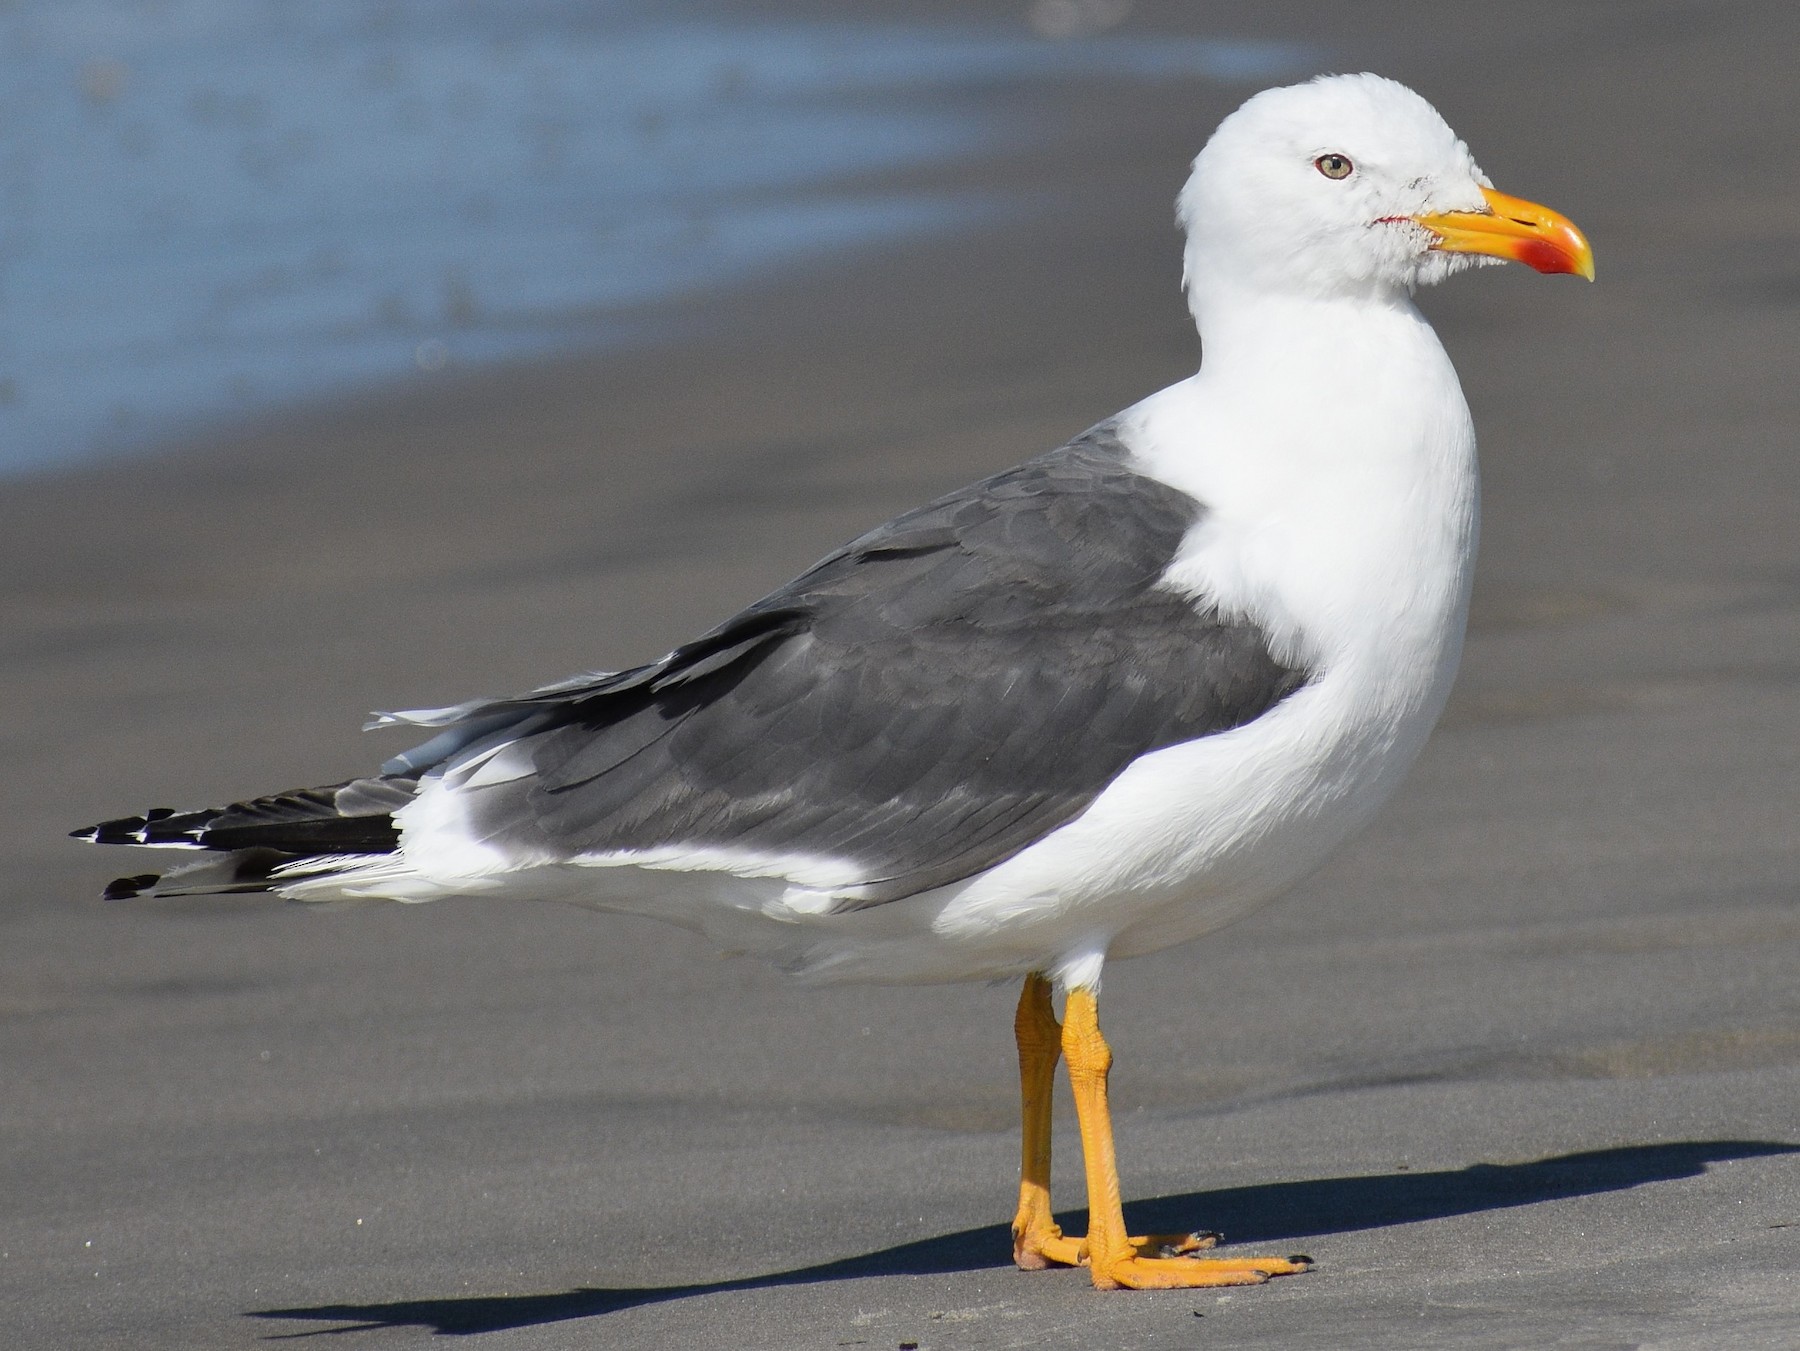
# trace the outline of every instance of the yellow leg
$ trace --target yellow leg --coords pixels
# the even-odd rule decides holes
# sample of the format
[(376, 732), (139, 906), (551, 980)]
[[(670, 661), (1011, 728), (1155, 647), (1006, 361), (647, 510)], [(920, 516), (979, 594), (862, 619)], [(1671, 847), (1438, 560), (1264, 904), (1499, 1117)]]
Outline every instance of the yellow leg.
[[(1052, 1120), (1051, 1109), (1055, 1070), (1062, 1053), (1063, 1028), (1054, 1015), (1050, 982), (1038, 972), (1026, 977), (1015, 1017), (1015, 1032), (1019, 1053), (1022, 1115), (1019, 1204), (1012, 1227), (1015, 1263), (1022, 1269), (1035, 1270), (1054, 1264), (1077, 1266), (1087, 1261), (1086, 1240), (1065, 1237), (1053, 1219), (1050, 1202)], [(1213, 1246), (1218, 1236), (1208, 1233), (1130, 1237), (1127, 1241), (1144, 1256), (1173, 1256)]]
[(1053, 1263), (1075, 1266), (1081, 1259), (1080, 1241), (1065, 1238), (1051, 1216), (1050, 1194), (1052, 1103), (1055, 1069), (1061, 1054), (1062, 1027), (1054, 1016), (1050, 982), (1038, 972), (1027, 975), (1014, 1020), (1019, 1059), (1022, 1115), (1019, 1202), (1012, 1228), (1015, 1263), (1023, 1270), (1041, 1269)]
[(1264, 1257), (1228, 1259), (1149, 1255), (1145, 1241), (1132, 1239), (1125, 1231), (1107, 1093), (1107, 1078), (1113, 1058), (1098, 1025), (1096, 996), (1092, 990), (1076, 989), (1069, 992), (1062, 1031), (1062, 1052), (1067, 1061), (1081, 1134), (1089, 1198), (1089, 1231), (1084, 1247), (1096, 1289), (1199, 1287), (1256, 1284), (1275, 1276), (1308, 1270), (1309, 1259)]

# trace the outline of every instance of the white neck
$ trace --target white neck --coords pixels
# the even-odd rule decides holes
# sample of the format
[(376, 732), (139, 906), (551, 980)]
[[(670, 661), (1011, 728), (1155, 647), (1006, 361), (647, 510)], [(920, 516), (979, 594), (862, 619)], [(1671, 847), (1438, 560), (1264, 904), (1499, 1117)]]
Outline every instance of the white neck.
[[(1327, 294), (1271, 291), (1213, 272), (1190, 278), (1187, 299), (1203, 344), (1203, 372), (1223, 376), (1259, 369), (1274, 370), (1297, 363), (1318, 363), (1327, 370), (1340, 363), (1345, 344), (1365, 350), (1370, 343), (1417, 344), (1415, 329), (1423, 327), (1432, 347), (1437, 343), (1406, 291), (1386, 286), (1357, 287)], [(1400, 347), (1391, 347), (1390, 355), (1401, 356)]]
[(1214, 281), (1200, 301), (1205, 363), (1197, 375), (1146, 400), (1127, 414), (1126, 438), (1146, 471), (1196, 497), (1207, 510), (1172, 569), (1170, 583), (1263, 625), (1281, 656), (1313, 664), (1350, 662), (1392, 667), (1395, 643), (1414, 650), (1417, 663), (1438, 667), (1431, 695), (1417, 689), (1403, 699), (1440, 698), (1459, 652), (1476, 531), (1475, 443), (1461, 388), (1437, 338), (1406, 296), (1312, 298), (1248, 295)]

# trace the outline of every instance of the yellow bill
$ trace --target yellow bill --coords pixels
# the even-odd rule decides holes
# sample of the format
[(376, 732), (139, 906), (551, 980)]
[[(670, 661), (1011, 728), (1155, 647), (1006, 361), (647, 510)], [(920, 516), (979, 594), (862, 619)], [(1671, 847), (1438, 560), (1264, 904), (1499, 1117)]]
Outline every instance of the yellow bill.
[(1488, 206), (1487, 211), (1434, 213), (1412, 218), (1436, 236), (1433, 248), (1448, 252), (1477, 253), (1520, 262), (1543, 274), (1569, 273), (1593, 280), (1595, 275), (1593, 252), (1585, 236), (1570, 220), (1547, 207), (1488, 188), (1481, 189)]

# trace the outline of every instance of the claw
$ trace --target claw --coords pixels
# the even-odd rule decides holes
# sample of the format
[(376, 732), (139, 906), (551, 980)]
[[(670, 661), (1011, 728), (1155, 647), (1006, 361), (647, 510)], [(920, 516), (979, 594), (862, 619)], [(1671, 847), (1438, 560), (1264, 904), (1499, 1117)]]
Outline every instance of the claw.
[(1155, 1235), (1142, 1239), (1128, 1239), (1139, 1250), (1140, 1255), (1171, 1258), (1187, 1255), (1216, 1247), (1222, 1240), (1222, 1235), (1214, 1231), (1200, 1230), (1181, 1235)]

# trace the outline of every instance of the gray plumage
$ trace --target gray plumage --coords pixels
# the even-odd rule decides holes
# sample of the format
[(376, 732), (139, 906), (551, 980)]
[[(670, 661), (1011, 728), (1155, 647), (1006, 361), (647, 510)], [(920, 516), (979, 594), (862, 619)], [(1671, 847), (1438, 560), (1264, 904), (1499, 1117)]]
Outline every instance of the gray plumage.
[(652, 666), (557, 693), (553, 725), (528, 733), (507, 758), (528, 754), (533, 775), (475, 791), (471, 813), (476, 835), (530, 851), (605, 853), (697, 846), (853, 860), (859, 883), (839, 889), (846, 904), (872, 904), (952, 882), (991, 867), (1078, 814), (1129, 762), (1146, 752), (1228, 729), (1255, 718), (1305, 680), (1276, 660), (1254, 625), (1196, 612), (1190, 599), (1158, 585), (1178, 545), (1201, 512), (1192, 498), (1131, 470), (1111, 426), (1102, 425), (1061, 449), (916, 509), (862, 536), (711, 633)]
[(1307, 674), (1279, 663), (1253, 623), (1196, 609), (1191, 599), (1161, 584), (1169, 562), (1204, 509), (1188, 495), (1134, 471), (1111, 424), (1102, 424), (1062, 448), (918, 508), (860, 537), (713, 631), (644, 667), (571, 680), (516, 699), (470, 703), (425, 720), (447, 730), (385, 766), (387, 777), (240, 804), (218, 816), (219, 839), (190, 813), (180, 822), (201, 847), (263, 846), (303, 855), (334, 832), (319, 819), (335, 811), (358, 817), (353, 837), (371, 841), (422, 773), (460, 780), (472, 835), (525, 858), (696, 849), (840, 860), (849, 866), (834, 893), (845, 908), (885, 902), (981, 873), (1076, 816), (1137, 756), (1248, 723), (1304, 683)]

